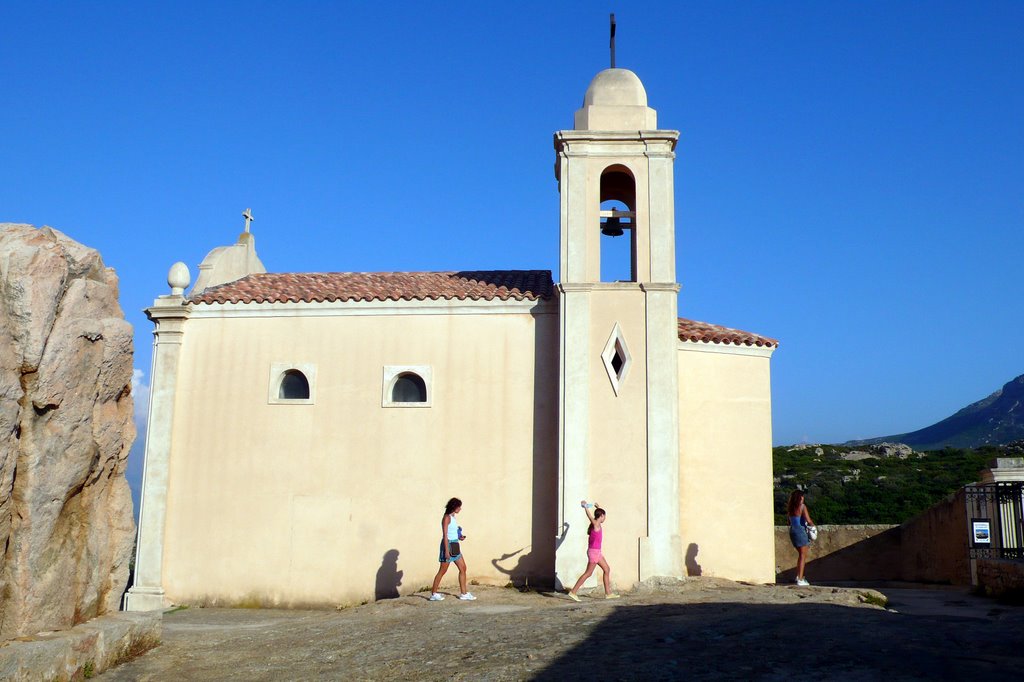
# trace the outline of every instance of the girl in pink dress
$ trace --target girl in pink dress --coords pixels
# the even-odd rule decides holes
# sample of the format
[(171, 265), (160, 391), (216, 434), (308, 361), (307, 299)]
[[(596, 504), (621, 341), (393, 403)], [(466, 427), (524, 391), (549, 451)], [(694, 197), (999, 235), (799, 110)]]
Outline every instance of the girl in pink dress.
[(580, 502), (590, 521), (590, 525), (588, 529), (588, 562), (587, 567), (574, 586), (568, 593), (569, 598), (575, 601), (580, 602), (577, 592), (584, 583), (593, 573), (596, 566), (600, 566), (603, 572), (603, 582), (606, 600), (619, 598), (619, 594), (614, 594), (611, 589), (610, 568), (602, 553), (603, 523), (606, 518), (606, 512), (597, 503), (589, 504), (584, 500)]

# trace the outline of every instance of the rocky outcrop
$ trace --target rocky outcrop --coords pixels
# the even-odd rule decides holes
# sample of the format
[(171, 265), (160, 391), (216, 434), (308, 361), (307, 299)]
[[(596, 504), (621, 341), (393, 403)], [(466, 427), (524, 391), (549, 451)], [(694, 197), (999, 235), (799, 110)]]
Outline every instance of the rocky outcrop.
[(893, 443), (884, 442), (870, 445), (870, 450), (883, 458), (890, 458), (895, 457), (899, 459), (906, 459), (916, 454), (912, 447), (902, 443)]
[(838, 453), (839, 458), (846, 461), (861, 461), (869, 459), (896, 458), (903, 460), (915, 456), (919, 458), (925, 456), (924, 453), (915, 452), (910, 446), (900, 443), (893, 443), (883, 442), (868, 446), (869, 451), (857, 450), (851, 450), (847, 452)]
[(1024, 439), (1020, 439), (1008, 443), (1004, 445), (1002, 449), (1009, 453), (1024, 453)]
[(70, 626), (117, 608), (128, 577), (128, 566), (135, 532), (129, 488), (124, 475), (128, 452), (135, 436), (131, 391), (132, 361), (132, 330), (119, 307), (117, 276), (105, 267), (99, 254), (51, 228), (36, 229), (30, 225), (0, 224), (0, 549), (0, 640)]
[(863, 451), (854, 450), (843, 453), (839, 453), (839, 458), (848, 461), (861, 461), (869, 459), (879, 459), (878, 455)]

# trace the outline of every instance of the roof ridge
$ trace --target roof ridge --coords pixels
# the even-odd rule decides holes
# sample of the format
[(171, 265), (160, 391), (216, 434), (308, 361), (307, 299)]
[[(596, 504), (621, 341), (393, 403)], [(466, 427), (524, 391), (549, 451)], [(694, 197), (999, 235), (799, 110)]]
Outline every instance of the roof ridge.
[(194, 293), (187, 299), (193, 303), (231, 303), (302, 301), (309, 302), (335, 301), (414, 300), (538, 300), (552, 298), (554, 287), (551, 270), (446, 270), (411, 272), (256, 273)]

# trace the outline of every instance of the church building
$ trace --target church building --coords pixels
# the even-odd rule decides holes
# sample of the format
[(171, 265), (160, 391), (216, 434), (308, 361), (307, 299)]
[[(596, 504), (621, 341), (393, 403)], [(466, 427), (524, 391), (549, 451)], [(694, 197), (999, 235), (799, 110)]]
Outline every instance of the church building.
[[(351, 603), (423, 590), (436, 572), (442, 507), (450, 497), (462, 498), (463, 549), (471, 581), (570, 587), (586, 566), (587, 520), (579, 500), (597, 501), (608, 511), (604, 547), (617, 589), (627, 590), (650, 577), (700, 575), (774, 583), (770, 360), (778, 342), (760, 335), (678, 317), (673, 172), (678, 131), (660, 129), (640, 79), (628, 69), (610, 68), (594, 76), (571, 128), (553, 135), (560, 205), (560, 252), (558, 282), (545, 270), (358, 273), (268, 273), (256, 253), (249, 212), (237, 243), (210, 251), (192, 288), (186, 265), (171, 266), (169, 287), (146, 312), (156, 326), (135, 579), (125, 601), (129, 610), (157, 609), (173, 604), (298, 606)], [(602, 248), (628, 251), (628, 268), (613, 282), (602, 278)], [(454, 568), (443, 585), (455, 584)]]

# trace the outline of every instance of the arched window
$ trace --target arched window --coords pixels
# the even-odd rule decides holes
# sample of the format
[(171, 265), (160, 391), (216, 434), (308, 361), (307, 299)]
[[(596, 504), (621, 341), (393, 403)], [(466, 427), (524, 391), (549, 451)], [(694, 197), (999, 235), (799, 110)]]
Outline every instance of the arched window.
[(308, 400), (310, 397), (310, 390), (309, 383), (305, 375), (300, 370), (290, 369), (285, 372), (281, 380), (278, 393), (278, 398), (282, 400)]
[(427, 391), (425, 381), (418, 375), (411, 372), (407, 372), (398, 376), (395, 380), (392, 389), (391, 401), (394, 403), (425, 403), (427, 400)]
[(382, 407), (389, 408), (432, 408), (433, 392), (433, 376), (432, 367), (428, 365), (391, 365), (383, 367), (382, 396)]
[(604, 170), (601, 177), (600, 195), (601, 238), (600, 242), (601, 282), (627, 281), (633, 282), (637, 281), (636, 244), (636, 198), (635, 181), (629, 169), (621, 165), (613, 165)]
[(315, 405), (317, 374), (317, 367), (315, 363), (303, 362), (297, 362), (291, 361), (271, 363), (268, 376), (268, 404), (309, 405)]

